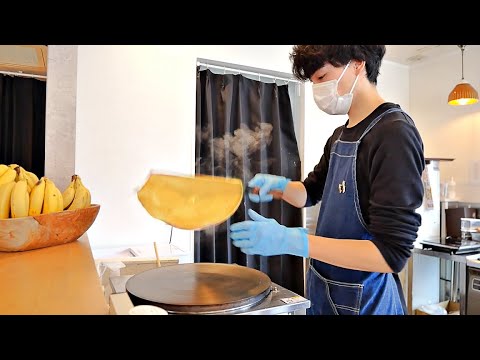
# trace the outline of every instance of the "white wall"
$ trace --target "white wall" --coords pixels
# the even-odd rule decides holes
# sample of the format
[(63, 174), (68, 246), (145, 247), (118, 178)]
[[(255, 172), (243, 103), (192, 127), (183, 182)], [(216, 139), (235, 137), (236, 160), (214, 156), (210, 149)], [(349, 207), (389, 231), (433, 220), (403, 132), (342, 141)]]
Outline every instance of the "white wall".
[[(447, 104), (447, 99), (450, 92), (461, 79), (461, 53), (458, 49), (458, 53), (448, 54), (418, 65), (412, 66), (410, 73), (410, 108), (424, 141), (426, 157), (456, 158), (451, 162), (440, 162), (442, 183), (454, 176), (457, 185), (457, 198), (462, 201), (480, 202), (480, 147), (480, 104), (465, 106), (454, 107)], [(480, 49), (467, 47), (464, 54), (464, 76), (478, 92), (480, 89)]]
[[(196, 58), (203, 58), (290, 73), (291, 66), (288, 56), (291, 46), (235, 46), (231, 45), (219, 46), (98, 46), (78, 46), (76, 152), (75, 169), (92, 192), (92, 201), (102, 206), (96, 221), (88, 232), (92, 247), (101, 248), (157, 242), (168, 243), (171, 228), (148, 215), (136, 198), (136, 189), (143, 184), (151, 168), (165, 171), (186, 174), (194, 174), (195, 111), (196, 99)], [(172, 243), (185, 250), (191, 252), (193, 232), (174, 229)]]

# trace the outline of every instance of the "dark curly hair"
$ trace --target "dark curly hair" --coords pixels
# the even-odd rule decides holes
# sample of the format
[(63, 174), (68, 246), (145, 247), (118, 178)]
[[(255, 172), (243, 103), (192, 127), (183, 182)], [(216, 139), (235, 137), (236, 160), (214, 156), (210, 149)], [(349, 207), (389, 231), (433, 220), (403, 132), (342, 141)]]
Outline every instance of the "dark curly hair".
[(316, 71), (327, 63), (337, 67), (346, 65), (351, 60), (366, 61), (366, 66), (367, 78), (371, 83), (376, 85), (382, 60), (386, 51), (386, 45), (294, 45), (289, 57), (292, 63), (292, 73), (298, 80), (305, 81), (309, 80)]

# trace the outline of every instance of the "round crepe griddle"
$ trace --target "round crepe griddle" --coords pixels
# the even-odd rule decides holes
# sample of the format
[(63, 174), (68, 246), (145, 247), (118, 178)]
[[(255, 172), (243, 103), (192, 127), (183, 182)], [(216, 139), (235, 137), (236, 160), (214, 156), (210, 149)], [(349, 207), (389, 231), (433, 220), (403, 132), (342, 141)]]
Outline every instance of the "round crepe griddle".
[(269, 276), (258, 270), (234, 264), (210, 263), (193, 263), (191, 264), (181, 264), (162, 267), (139, 273), (131, 277), (126, 283), (126, 290), (134, 305), (154, 305), (165, 309), (170, 313), (197, 314), (222, 312), (248, 308), (262, 300), (270, 293), (271, 283)]

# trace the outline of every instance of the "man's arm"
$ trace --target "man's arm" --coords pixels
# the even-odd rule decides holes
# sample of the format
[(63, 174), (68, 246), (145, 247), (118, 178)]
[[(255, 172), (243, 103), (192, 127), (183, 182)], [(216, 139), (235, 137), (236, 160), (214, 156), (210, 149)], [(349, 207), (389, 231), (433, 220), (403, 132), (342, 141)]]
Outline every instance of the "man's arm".
[(305, 187), (302, 182), (298, 181), (290, 181), (287, 185), (281, 199), (298, 208), (303, 208), (307, 200), (307, 193)]
[(340, 267), (356, 270), (387, 273), (393, 272), (376, 246), (370, 241), (351, 239), (341, 239), (341, 240), (312, 235), (308, 235), (309, 249), (309, 257)]

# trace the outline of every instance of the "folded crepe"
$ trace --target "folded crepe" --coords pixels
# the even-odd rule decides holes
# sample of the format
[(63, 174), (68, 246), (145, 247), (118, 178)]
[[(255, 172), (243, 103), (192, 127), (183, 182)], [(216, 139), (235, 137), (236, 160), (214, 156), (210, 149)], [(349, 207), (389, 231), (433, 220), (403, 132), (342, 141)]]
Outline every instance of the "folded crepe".
[(243, 199), (243, 182), (239, 179), (204, 175), (188, 176), (182, 176), (152, 173), (137, 193), (139, 201), (151, 216), (177, 228), (189, 230), (197, 230), (222, 223), (234, 214)]

